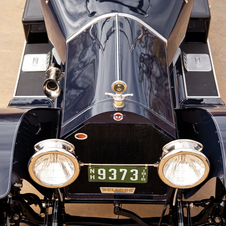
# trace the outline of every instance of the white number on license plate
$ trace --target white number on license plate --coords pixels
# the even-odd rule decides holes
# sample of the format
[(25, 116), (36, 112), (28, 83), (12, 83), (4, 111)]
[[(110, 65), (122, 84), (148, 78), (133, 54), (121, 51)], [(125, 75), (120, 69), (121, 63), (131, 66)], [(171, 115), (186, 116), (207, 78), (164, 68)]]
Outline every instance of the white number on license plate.
[(89, 182), (108, 182), (129, 183), (147, 183), (148, 179), (148, 167), (144, 167), (124, 166), (88, 166), (88, 178)]

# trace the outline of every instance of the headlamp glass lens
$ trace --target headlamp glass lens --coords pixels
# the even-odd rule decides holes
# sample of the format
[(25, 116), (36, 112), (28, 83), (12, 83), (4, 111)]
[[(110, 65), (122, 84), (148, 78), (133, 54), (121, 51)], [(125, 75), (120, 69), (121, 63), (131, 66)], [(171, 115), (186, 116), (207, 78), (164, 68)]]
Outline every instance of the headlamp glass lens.
[(205, 165), (201, 159), (196, 156), (188, 154), (181, 154), (173, 157), (167, 161), (164, 165), (163, 169), (163, 173), (166, 179), (172, 184), (176, 186), (182, 187), (189, 186), (196, 184), (203, 176), (206, 170)]
[(33, 170), (34, 174), (39, 181), (43, 184), (47, 185), (48, 186), (56, 186), (67, 183), (73, 176), (75, 171), (75, 167), (73, 163), (70, 159), (63, 155), (55, 153), (51, 153), (49, 154), (47, 153), (36, 160), (33, 166)]

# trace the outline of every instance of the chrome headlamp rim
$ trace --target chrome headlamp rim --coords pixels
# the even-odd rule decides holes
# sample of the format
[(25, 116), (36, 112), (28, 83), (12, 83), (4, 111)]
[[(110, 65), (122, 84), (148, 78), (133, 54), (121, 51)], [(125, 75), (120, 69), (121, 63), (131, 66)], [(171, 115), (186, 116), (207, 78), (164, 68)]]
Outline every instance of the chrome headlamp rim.
[(170, 142), (163, 146), (162, 151), (163, 149), (163, 154), (166, 154), (170, 152), (171, 151), (175, 150), (176, 148), (178, 149), (182, 149), (183, 147), (183, 151), (185, 149), (193, 150), (197, 150), (195, 151), (201, 152), (203, 148), (203, 145), (199, 142), (193, 140), (187, 139), (176, 139), (178, 140), (174, 140)]
[[(163, 182), (171, 187), (183, 189), (191, 188), (196, 186), (202, 183), (207, 177), (209, 173), (210, 169), (210, 163), (208, 159), (201, 151), (203, 147), (204, 146), (200, 143), (192, 140), (185, 139), (177, 140), (171, 142), (167, 144), (163, 147), (163, 155), (158, 165), (158, 173), (160, 178)], [(178, 155), (191, 155), (196, 157), (200, 159), (204, 165), (205, 167), (205, 171), (200, 180), (195, 183), (191, 185), (181, 186), (176, 185), (170, 182), (164, 175), (163, 170), (164, 166), (169, 160)], [(197, 144), (197, 148), (193, 149), (188, 147), (186, 148), (180, 147), (180, 148), (168, 151), (166, 147), (170, 148), (173, 145), (178, 142), (182, 143), (185, 142), (190, 142), (194, 144), (194, 145)]]
[[(54, 150), (57, 148), (62, 149), (60, 150), (65, 150), (65, 149), (70, 153), (74, 154), (75, 155), (74, 149), (75, 149), (74, 145), (69, 142), (65, 140), (59, 139), (45, 139), (47, 140), (43, 140), (39, 142), (34, 145), (35, 152), (37, 152), (41, 151), (44, 147), (45, 145), (45, 149)], [(52, 145), (55, 144), (54, 146)]]
[[(80, 171), (80, 165), (77, 159), (74, 155), (74, 146), (70, 143), (64, 140), (54, 139), (48, 139), (50, 140), (45, 140), (38, 143), (34, 146), (35, 148), (36, 153), (31, 157), (28, 163), (28, 170), (31, 177), (36, 183), (44, 187), (51, 188), (58, 188), (65, 187), (69, 185), (74, 181), (76, 180), (79, 175)], [(34, 170), (33, 172), (33, 167), (36, 161), (43, 156), (48, 154), (58, 154), (62, 155), (70, 160), (73, 164), (75, 168), (74, 174), (73, 175), (68, 181), (61, 184), (55, 185), (46, 184), (46, 183), (40, 181), (35, 175)], [(57, 147), (60, 149), (56, 150), (56, 147), (49, 147), (45, 149), (42, 150), (41, 148), (40, 150), (36, 147), (40, 147), (39, 145), (43, 143), (50, 142), (48, 141), (53, 142), (51, 141), (61, 142), (61, 140), (63, 144), (68, 144), (70, 145), (66, 147), (69, 147), (68, 150), (64, 150), (64, 149)], [(73, 150), (71, 148), (72, 146)]]

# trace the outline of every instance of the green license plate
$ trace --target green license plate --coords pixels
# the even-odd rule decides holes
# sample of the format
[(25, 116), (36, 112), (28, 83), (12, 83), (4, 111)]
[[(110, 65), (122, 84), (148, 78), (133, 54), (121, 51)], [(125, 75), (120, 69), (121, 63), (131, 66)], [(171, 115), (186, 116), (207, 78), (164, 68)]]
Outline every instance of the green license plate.
[(104, 166), (98, 165), (100, 166), (88, 166), (88, 181), (91, 182), (109, 182), (128, 183), (147, 183), (148, 179), (148, 167), (136, 166)]

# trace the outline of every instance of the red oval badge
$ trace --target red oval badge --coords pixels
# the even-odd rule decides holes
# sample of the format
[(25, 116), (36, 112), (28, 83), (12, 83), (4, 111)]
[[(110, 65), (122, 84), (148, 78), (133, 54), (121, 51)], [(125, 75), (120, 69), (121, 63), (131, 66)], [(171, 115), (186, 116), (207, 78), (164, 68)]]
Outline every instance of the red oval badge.
[(116, 112), (113, 116), (113, 118), (115, 121), (119, 121), (123, 120), (124, 116), (122, 113), (117, 112), (117, 114)]
[(88, 138), (88, 135), (84, 133), (78, 133), (74, 135), (75, 138), (79, 140), (84, 140)]

